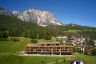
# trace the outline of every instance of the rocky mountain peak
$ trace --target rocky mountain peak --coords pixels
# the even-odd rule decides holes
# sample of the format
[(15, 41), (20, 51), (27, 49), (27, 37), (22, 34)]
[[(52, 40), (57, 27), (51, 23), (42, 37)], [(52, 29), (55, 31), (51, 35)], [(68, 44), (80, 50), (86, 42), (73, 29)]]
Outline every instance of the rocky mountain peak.
[(44, 11), (32, 9), (29, 9), (22, 12), (17, 12), (19, 13), (15, 12), (17, 13), (12, 13), (20, 19), (24, 21), (30, 22), (29, 21), (35, 22), (41, 26), (47, 26), (49, 24), (58, 25), (62, 25), (54, 16), (53, 14), (47, 11)]

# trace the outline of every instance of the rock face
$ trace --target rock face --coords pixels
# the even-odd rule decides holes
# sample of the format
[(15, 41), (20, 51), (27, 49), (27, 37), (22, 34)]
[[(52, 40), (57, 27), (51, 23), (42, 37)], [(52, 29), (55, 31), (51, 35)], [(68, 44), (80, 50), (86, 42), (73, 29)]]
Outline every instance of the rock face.
[(0, 14), (3, 14), (8, 16), (12, 16), (12, 13), (7, 10), (3, 8), (0, 8)]
[(51, 13), (47, 11), (36, 10), (32, 9), (27, 9), (29, 10), (26, 10), (22, 12), (14, 12), (12, 13), (20, 19), (24, 21), (30, 22), (29, 21), (35, 22), (41, 26), (47, 26), (48, 24), (59, 25), (63, 25), (56, 19), (55, 18), (52, 13)]

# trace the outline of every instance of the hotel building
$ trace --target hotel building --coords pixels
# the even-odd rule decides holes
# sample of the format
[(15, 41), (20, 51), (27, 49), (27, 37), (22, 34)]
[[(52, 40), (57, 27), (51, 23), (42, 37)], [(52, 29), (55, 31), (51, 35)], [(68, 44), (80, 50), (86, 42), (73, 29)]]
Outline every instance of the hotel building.
[(36, 44), (27, 44), (25, 48), (25, 53), (28, 54), (46, 54), (55, 55), (59, 55), (72, 54), (72, 45), (68, 45), (57, 43), (40, 43)]

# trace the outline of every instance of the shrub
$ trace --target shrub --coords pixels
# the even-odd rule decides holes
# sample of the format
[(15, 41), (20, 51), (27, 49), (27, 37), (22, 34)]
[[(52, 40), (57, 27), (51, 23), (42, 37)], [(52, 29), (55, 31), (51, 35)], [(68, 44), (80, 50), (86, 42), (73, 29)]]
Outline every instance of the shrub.
[(38, 40), (36, 39), (31, 39), (31, 42), (34, 43), (38, 43)]
[(92, 55), (96, 55), (96, 49), (95, 47), (92, 51)]
[(0, 40), (4, 41), (2, 40), (9, 40), (7, 39), (8, 37), (8, 32), (6, 31), (1, 31), (0, 34)]
[(88, 55), (88, 52), (86, 51), (83, 52), (85, 53), (83, 54)]
[(21, 40), (18, 38), (11, 38), (11, 41), (18, 42)]
[(78, 52), (78, 46), (74, 45), (73, 47), (72, 45), (72, 51), (74, 52)]

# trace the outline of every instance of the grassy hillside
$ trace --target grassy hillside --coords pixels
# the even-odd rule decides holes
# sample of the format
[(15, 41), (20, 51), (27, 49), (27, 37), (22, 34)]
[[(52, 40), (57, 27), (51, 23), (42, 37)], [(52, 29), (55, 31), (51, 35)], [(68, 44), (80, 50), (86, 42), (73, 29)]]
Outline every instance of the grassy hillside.
[(20, 42), (7, 41), (0, 41), (0, 52), (3, 53), (11, 53), (9, 52), (15, 53), (21, 51), (23, 51), (26, 44), (30, 43), (30, 39), (28, 38), (20, 38)]

